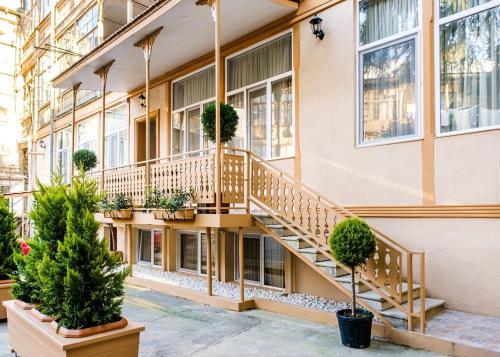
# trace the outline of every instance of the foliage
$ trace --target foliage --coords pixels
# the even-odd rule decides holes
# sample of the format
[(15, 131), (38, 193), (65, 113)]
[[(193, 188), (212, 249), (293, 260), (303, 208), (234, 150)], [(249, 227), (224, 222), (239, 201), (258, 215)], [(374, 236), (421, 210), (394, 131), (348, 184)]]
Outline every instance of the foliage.
[(124, 194), (122, 193), (118, 193), (110, 200), (109, 200), (105, 197), (100, 203), (100, 211), (120, 210), (127, 209), (131, 207), (130, 201), (128, 197)]
[(162, 201), (159, 207), (167, 210), (172, 213), (180, 210), (186, 207), (186, 204), (191, 200), (193, 196), (191, 191), (187, 192), (180, 190), (175, 190), (171, 196), (167, 199)]
[(81, 149), (76, 151), (73, 155), (73, 162), (78, 168), (84, 172), (86, 172), (96, 167), (97, 163), (97, 158), (96, 154), (92, 151), (87, 149)]
[(352, 307), (352, 315), (356, 317), (356, 299), (354, 286), (355, 282), (355, 268), (366, 263), (368, 258), (375, 253), (376, 247), (376, 242), (374, 234), (366, 223), (358, 218), (348, 218), (336, 225), (329, 240), (329, 245), (333, 256), (336, 261), (351, 268), (352, 288), (352, 298), (353, 302)]
[(117, 321), (120, 317), (124, 291), (124, 280), (128, 273), (127, 269), (121, 269), (121, 262), (119, 258), (108, 251), (106, 239), (99, 239), (98, 234), (99, 223), (95, 220), (94, 215), (97, 209), (97, 205), (101, 198), (97, 193), (97, 184), (83, 176), (74, 177), (67, 199), (67, 229), (64, 241), (59, 243), (56, 255), (53, 259), (45, 255), (40, 267), (40, 274), (43, 280), (42, 299), (41, 307), (43, 313), (48, 313), (57, 318), (59, 326), (63, 326), (70, 329), (78, 329), (96, 326)]
[(143, 204), (143, 207), (149, 209), (157, 209), (162, 208), (163, 205), (165, 205), (166, 198), (163, 193), (159, 188), (155, 187), (149, 192), (147, 194)]
[(9, 277), (16, 269), (14, 258), (14, 253), (17, 245), (16, 222), (14, 215), (10, 210), (8, 202), (4, 197), (0, 195), (0, 280), (4, 280), (9, 279)]
[[(221, 127), (221, 143), (228, 143), (235, 135), (239, 119), (238, 115), (234, 108), (231, 105), (220, 103)], [(215, 142), (216, 140), (216, 107), (214, 103), (212, 103), (207, 106), (202, 114), (202, 122), (204, 131), (210, 141)]]
[(36, 229), (34, 237), (27, 242), (28, 250), (21, 247), (22, 251), (18, 251), (14, 257), (17, 267), (17, 276), (15, 276), (15, 283), (12, 288), (13, 296), (28, 303), (39, 303), (41, 299), (42, 282), (39, 273), (39, 266), (44, 256), (53, 258), (57, 250), (59, 242), (63, 242), (66, 232), (66, 221), (67, 207), (66, 203), (67, 195), (67, 188), (62, 182), (61, 177), (56, 177), (51, 185), (45, 185), (39, 182), (37, 190), (34, 194), (34, 199), (33, 208), (30, 214)]

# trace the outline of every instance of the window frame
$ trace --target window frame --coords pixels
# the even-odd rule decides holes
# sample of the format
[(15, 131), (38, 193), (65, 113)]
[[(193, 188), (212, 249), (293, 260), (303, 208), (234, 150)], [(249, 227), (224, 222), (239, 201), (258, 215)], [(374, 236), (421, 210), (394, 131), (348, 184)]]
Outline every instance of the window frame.
[[(202, 264), (201, 260), (202, 256), (202, 235), (207, 233), (202, 231), (192, 230), (181, 230), (176, 232), (176, 267), (177, 271), (187, 273), (194, 274), (202, 276), (207, 276), (207, 274), (202, 272)], [(181, 267), (181, 234), (195, 234), (197, 238), (197, 269), (193, 270)], [(215, 238), (215, 233), (216, 232), (212, 231), (212, 243)], [(214, 258), (216, 257), (215, 251), (211, 251)], [(215, 278), (215, 271), (213, 268), (212, 274)], [(214, 263), (215, 259), (211, 262)]]
[[(419, 141), (423, 139), (424, 125), (423, 120), (424, 106), (423, 98), (422, 37), (422, 24), (423, 0), (418, 0), (418, 17), (417, 26), (408, 30), (362, 45), (360, 41), (360, 16), (359, 5), (362, 0), (357, 0), (355, 12), (356, 39), (356, 115), (355, 136), (356, 148), (370, 147), (415, 141)], [(388, 48), (411, 40), (415, 40), (415, 95), (416, 97), (415, 134), (377, 140), (370, 142), (365, 142), (363, 132), (364, 127), (363, 90), (363, 70), (362, 61), (363, 55)]]
[[(138, 265), (154, 267), (161, 268), (163, 263), (163, 255), (164, 257), (163, 251), (165, 248), (163, 243), (164, 239), (163, 235), (164, 235), (163, 229), (157, 228), (136, 228), (137, 240), (136, 238), (137, 243), (136, 250), (136, 260)], [(142, 250), (141, 249), (141, 232), (149, 231), (151, 235), (151, 242), (150, 246), (151, 252), (151, 261), (149, 262), (140, 260)], [(159, 232), (162, 238), (161, 241), (161, 249), (162, 261), (160, 265), (155, 264), (154, 253), (154, 236), (155, 232)]]
[[(99, 142), (101, 119), (101, 115), (98, 113), (91, 115), (79, 121), (76, 125), (76, 131), (75, 136), (76, 134), (75, 142), (76, 150), (85, 149), (87, 148), (82, 147), (82, 144), (86, 144), (91, 143), (95, 141), (96, 143), (96, 147), (94, 152), (98, 157), (99, 153)], [(79, 137), (79, 132), (82, 125), (87, 124), (93, 120), (95, 120), (97, 125), (97, 131), (95, 139), (90, 140), (88, 141), (80, 142)]]
[[(63, 180), (64, 183), (70, 183), (72, 178), (71, 175), (71, 169), (73, 162), (71, 156), (71, 128), (67, 128), (56, 132), (56, 155), (57, 171)], [(66, 156), (67, 162), (67, 166), (66, 171), (63, 175), (61, 164), (60, 166), (59, 154)], [(68, 135), (68, 145), (60, 147), (59, 142), (60, 144), (60, 138), (65, 135)], [(67, 180), (64, 180), (64, 177), (67, 177)], [(62, 138), (63, 144), (64, 142), (64, 138)]]
[(441, 90), (440, 51), (441, 47), (440, 38), (440, 30), (441, 26), (482, 12), (487, 11), (500, 6), (500, 0), (492, 0), (492, 1), (476, 6), (470, 8), (442, 18), (440, 16), (440, 4), (437, 0), (434, 5), (434, 13), (436, 17), (434, 21), (434, 60), (435, 76), (434, 80), (435, 88), (435, 101), (434, 105), (435, 115), (435, 132), (436, 137), (444, 137), (474, 133), (500, 129), (500, 125), (496, 125), (445, 132), (441, 132), (440, 118), (441, 108)]
[[(296, 115), (295, 111), (296, 97), (296, 91), (295, 72), (294, 68), (295, 60), (293, 55), (295, 46), (293, 30), (289, 29), (267, 38), (230, 55), (225, 58), (225, 76), (224, 80), (225, 94), (225, 103), (228, 103), (229, 97), (242, 93), (244, 99), (243, 104), (244, 106), (245, 118), (238, 118), (243, 121), (245, 136), (243, 150), (251, 150), (250, 145), (250, 134), (248, 96), (249, 92), (262, 87), (266, 87), (266, 152), (269, 154), (264, 159), (270, 161), (294, 158), (296, 154), (296, 149), (295, 144), (296, 134), (295, 130), (296, 124)], [(265, 45), (279, 38), (288, 35), (291, 37), (291, 70), (276, 76), (230, 91), (228, 91), (228, 75), (229, 61), (233, 58), (257, 48)], [(292, 95), (292, 118), (291, 131), (293, 136), (292, 145), (292, 154), (273, 157), (272, 154), (272, 83), (291, 77)]]
[[(104, 151), (105, 157), (104, 159), (105, 169), (113, 169), (129, 165), (130, 159), (130, 154), (129, 150), (130, 140), (130, 122), (128, 114), (129, 114), (129, 106), (128, 102), (122, 102), (117, 104), (110, 108), (106, 109), (105, 113), (106, 117), (108, 112), (112, 111), (120, 106), (125, 106), (125, 116), (124, 116), (126, 124), (124, 128), (120, 130), (112, 131), (114, 132), (107, 133), (105, 127), (104, 134)], [(106, 156), (111, 152), (106, 145), (110, 137), (117, 135), (119, 140), (119, 136), (122, 132), (126, 132), (126, 136), (127, 140), (125, 147), (126, 152), (125, 153), (124, 164), (112, 167), (109, 164), (110, 160), (109, 156), (107, 159), (108, 161), (108, 165), (106, 165)], [(117, 141), (118, 150), (116, 150), (117, 155), (119, 160), (119, 141)], [(109, 123), (106, 119), (105, 125)]]

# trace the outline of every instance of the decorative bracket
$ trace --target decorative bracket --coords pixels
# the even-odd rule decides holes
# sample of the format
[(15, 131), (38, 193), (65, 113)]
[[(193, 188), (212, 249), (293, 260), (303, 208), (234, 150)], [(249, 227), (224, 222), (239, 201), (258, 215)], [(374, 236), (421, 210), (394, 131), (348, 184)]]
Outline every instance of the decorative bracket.
[(150, 60), (153, 45), (156, 38), (163, 28), (164, 27), (159, 27), (159, 28), (155, 30), (147, 35), (142, 39), (134, 44), (135, 47), (140, 47), (143, 49), (144, 53), (144, 58), (146, 62)]

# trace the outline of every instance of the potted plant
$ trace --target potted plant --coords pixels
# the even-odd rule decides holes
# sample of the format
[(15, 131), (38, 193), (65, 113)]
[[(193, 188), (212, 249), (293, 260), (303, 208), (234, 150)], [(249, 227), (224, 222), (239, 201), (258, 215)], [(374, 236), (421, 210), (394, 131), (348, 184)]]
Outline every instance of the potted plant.
[(126, 195), (122, 193), (118, 193), (109, 201), (105, 197), (101, 203), (101, 209), (103, 212), (105, 218), (120, 219), (129, 219), (133, 217), (133, 213), (129, 199)]
[(151, 190), (151, 191), (147, 193), (145, 199), (143, 203), (143, 207), (149, 211), (152, 211), (156, 209), (160, 209), (163, 204), (164, 206), (166, 199), (166, 198), (163, 193), (159, 188), (155, 187)]
[[(66, 234), (63, 242), (59, 242), (55, 255), (51, 257), (45, 254), (38, 267), (41, 282), (39, 307), (42, 311), (51, 311), (56, 321), (51, 322), (52, 329), (43, 326), (45, 323), (26, 316), (27, 312), (18, 307), (11, 301), (3, 303), (7, 308), (8, 319), (14, 322), (8, 326), (9, 344), (16, 353), (25, 357), (54, 355), (56, 350), (58, 356), (85, 356), (105, 354), (109, 356), (138, 356), (139, 334), (144, 330), (143, 326), (128, 322), (121, 314), (124, 291), (124, 280), (129, 270), (123, 266), (119, 258), (108, 251), (106, 240), (98, 238), (99, 223), (93, 218), (101, 198), (97, 193), (97, 183), (86, 179), (83, 174), (73, 178), (72, 185), (67, 194)], [(31, 336), (30, 344), (26, 344), (22, 336)]]
[(337, 316), (343, 345), (354, 348), (366, 348), (370, 346), (372, 322), (373, 318), (373, 314), (366, 310), (356, 308), (355, 274), (356, 268), (366, 263), (367, 259), (375, 253), (376, 247), (376, 242), (375, 237), (369, 226), (363, 221), (357, 218), (348, 218), (336, 225), (329, 240), (329, 245), (334, 259), (339, 263), (351, 269), (352, 299), (352, 308), (338, 311)]
[(190, 220), (194, 219), (194, 208), (190, 208), (186, 207), (187, 203), (192, 199), (192, 192), (187, 192), (180, 190), (175, 190), (169, 198), (163, 199), (159, 201), (158, 209), (156, 209), (153, 211), (155, 219), (170, 220)]
[(12, 299), (10, 291), (12, 281), (10, 278), (16, 269), (14, 259), (14, 254), (17, 244), (16, 223), (15, 218), (9, 207), (8, 202), (4, 197), (0, 195), (0, 320), (6, 319), (6, 312), (1, 303), (3, 301)]
[(97, 158), (96, 154), (92, 151), (87, 149), (80, 149), (75, 152), (72, 157), (74, 165), (81, 171), (86, 172), (96, 167), (97, 163)]

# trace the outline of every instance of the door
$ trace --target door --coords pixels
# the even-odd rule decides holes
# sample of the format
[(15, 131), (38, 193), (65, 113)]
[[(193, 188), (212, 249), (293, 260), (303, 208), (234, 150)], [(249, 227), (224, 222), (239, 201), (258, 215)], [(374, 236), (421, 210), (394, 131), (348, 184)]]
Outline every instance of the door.
[(267, 127), (267, 91), (265, 86), (253, 89), (248, 91), (248, 118), (250, 145), (249, 149), (257, 155), (264, 158), (268, 156), (267, 143), (268, 128)]
[[(136, 162), (142, 162), (146, 161), (146, 123), (145, 118), (141, 118), (136, 120), (136, 158)], [(150, 116), (150, 155), (149, 159), (154, 159), (158, 157), (158, 146), (157, 142), (158, 136), (157, 119), (158, 115), (156, 114)]]

